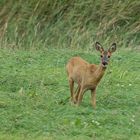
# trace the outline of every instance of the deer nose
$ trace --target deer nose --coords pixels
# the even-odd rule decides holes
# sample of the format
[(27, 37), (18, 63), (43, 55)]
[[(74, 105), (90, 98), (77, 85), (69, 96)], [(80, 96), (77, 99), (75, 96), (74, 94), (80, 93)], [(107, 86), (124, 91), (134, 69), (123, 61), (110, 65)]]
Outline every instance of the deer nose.
[(106, 65), (109, 64), (105, 61), (101, 63), (104, 65)]

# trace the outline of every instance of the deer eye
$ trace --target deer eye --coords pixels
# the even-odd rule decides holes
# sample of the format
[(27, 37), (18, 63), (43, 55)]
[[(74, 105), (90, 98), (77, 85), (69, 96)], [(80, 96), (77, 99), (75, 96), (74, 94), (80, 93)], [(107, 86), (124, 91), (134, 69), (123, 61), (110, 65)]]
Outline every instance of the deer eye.
[(99, 56), (102, 58), (103, 56), (104, 55)]
[(107, 57), (110, 58), (110, 56)]

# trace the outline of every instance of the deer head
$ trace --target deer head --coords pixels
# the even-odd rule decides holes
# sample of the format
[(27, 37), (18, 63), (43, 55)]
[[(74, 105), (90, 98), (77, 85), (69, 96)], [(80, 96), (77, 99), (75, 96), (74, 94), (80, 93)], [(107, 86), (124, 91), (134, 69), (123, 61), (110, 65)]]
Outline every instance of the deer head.
[(104, 50), (104, 49), (99, 42), (96, 42), (95, 44), (96, 50), (100, 52), (101, 56), (100, 54), (101, 58), (101, 63), (103, 67), (106, 67), (108, 65), (109, 61), (110, 58), (112, 53), (116, 51), (116, 43), (113, 43), (109, 49), (108, 50)]

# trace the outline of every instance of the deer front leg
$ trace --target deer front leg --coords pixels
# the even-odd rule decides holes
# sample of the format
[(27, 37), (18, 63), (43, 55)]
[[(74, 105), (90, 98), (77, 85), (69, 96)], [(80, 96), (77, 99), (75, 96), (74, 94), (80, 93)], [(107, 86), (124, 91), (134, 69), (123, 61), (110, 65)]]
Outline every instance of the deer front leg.
[(69, 82), (70, 90), (71, 98), (71, 102), (73, 102), (73, 98), (74, 88), (74, 82), (70, 77)]
[(91, 90), (91, 102), (94, 109), (96, 108), (96, 89), (92, 89), (94, 90)]

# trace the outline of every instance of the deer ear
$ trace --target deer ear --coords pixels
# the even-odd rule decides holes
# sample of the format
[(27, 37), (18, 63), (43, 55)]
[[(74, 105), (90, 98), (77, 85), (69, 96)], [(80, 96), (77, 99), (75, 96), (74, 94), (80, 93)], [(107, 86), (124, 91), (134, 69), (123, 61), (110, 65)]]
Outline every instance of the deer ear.
[(109, 49), (107, 50), (112, 53), (116, 51), (116, 43), (113, 43)]
[(104, 51), (104, 50), (100, 43), (98, 42), (96, 42), (95, 45), (96, 50), (101, 52)]

